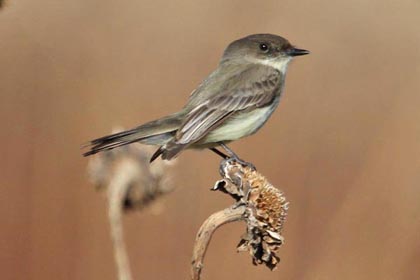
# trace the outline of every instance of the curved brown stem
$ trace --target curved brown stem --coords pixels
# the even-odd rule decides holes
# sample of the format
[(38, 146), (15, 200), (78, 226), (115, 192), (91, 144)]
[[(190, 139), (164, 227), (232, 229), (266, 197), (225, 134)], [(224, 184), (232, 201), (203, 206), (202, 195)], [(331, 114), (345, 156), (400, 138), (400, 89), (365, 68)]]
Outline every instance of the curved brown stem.
[(203, 261), (209, 244), (213, 234), (219, 227), (227, 223), (243, 220), (246, 208), (243, 204), (239, 206), (233, 206), (220, 211), (213, 214), (203, 223), (198, 232), (196, 238), (193, 251), (191, 275), (192, 280), (199, 280), (203, 266)]
[(114, 247), (114, 255), (117, 267), (118, 277), (119, 280), (132, 280), (132, 278), (129, 261), (124, 240), (122, 220), (123, 203), (128, 187), (132, 181), (137, 176), (138, 172), (137, 167), (129, 162), (124, 162), (119, 165), (115, 176), (113, 176), (109, 184), (108, 190), (109, 216), (111, 236)]

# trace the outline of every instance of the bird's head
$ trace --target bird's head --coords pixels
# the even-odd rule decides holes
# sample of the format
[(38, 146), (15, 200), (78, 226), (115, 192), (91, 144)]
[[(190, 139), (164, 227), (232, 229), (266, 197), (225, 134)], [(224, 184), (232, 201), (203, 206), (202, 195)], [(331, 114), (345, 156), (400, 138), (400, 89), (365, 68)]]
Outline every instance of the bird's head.
[(299, 49), (290, 44), (288, 40), (280, 36), (269, 34), (255, 34), (237, 40), (231, 43), (225, 50), (222, 58), (221, 63), (229, 62), (234, 63), (254, 63), (267, 65), (275, 68), (282, 72), (285, 72), (288, 64), (293, 57), (309, 54), (309, 51), (303, 49)]

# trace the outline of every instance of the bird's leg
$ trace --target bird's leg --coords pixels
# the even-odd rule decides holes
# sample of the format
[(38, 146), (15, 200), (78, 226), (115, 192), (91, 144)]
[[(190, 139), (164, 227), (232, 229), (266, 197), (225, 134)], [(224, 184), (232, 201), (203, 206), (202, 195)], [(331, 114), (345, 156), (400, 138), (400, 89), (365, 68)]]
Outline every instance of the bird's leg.
[(230, 158), (239, 159), (239, 156), (225, 144), (222, 142), (219, 143), (222, 148), (227, 152)]
[(241, 165), (250, 167), (251, 169), (256, 170), (256, 168), (252, 163), (244, 161), (245, 160), (240, 159), (238, 155), (231, 150), (227, 145), (222, 142), (219, 142), (220, 146), (228, 153), (230, 159), (232, 159), (236, 161), (241, 164)]
[(209, 149), (224, 159), (226, 159), (230, 157), (224, 153), (213, 147), (214, 148), (209, 148)]

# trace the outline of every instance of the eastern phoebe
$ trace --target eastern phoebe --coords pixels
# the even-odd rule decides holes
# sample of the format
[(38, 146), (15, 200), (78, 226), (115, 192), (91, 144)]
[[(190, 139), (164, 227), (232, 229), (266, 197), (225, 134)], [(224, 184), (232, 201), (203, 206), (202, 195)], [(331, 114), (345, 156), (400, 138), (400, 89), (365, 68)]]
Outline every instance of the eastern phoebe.
[(133, 129), (102, 137), (91, 141), (88, 145), (90, 150), (83, 154), (86, 156), (132, 143), (139, 142), (144, 144), (160, 146), (150, 161), (160, 156), (164, 159), (170, 160), (186, 148), (209, 148), (220, 155), (225, 155), (215, 148), (222, 145), (231, 155), (235, 156), (224, 144), (255, 133), (263, 126), (278, 105), (284, 84), (287, 67), (294, 56), (307, 55), (309, 51), (296, 48), (285, 39), (279, 36), (268, 34), (255, 34), (232, 42), (226, 49), (216, 70), (207, 77), (192, 93), (186, 105), (178, 112), (162, 118), (147, 123)]

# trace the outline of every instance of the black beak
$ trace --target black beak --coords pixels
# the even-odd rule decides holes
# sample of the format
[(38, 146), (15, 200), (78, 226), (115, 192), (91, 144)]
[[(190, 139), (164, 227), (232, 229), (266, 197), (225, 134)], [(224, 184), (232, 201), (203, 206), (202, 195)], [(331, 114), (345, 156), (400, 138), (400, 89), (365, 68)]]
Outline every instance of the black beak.
[(300, 49), (292, 47), (292, 48), (287, 51), (290, 56), (299, 56), (306, 55), (310, 53), (308, 50)]

